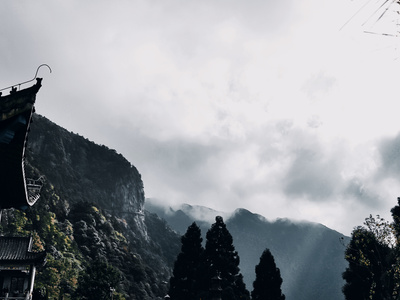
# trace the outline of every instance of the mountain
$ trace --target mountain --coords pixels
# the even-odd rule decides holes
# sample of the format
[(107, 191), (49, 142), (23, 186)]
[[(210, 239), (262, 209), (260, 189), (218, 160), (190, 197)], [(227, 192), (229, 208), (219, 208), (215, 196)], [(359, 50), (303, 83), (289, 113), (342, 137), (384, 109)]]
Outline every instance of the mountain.
[(274, 256), (277, 265), (280, 269), (283, 280), (282, 288), (287, 300), (320, 300), (331, 300), (344, 299), (341, 289), (344, 283), (341, 276), (347, 265), (344, 256), (345, 245), (350, 239), (320, 224), (308, 222), (294, 222), (287, 219), (278, 219), (272, 222), (259, 215), (244, 209), (238, 209), (231, 215), (215, 211), (199, 206), (191, 206), (186, 204), (174, 209), (161, 207), (157, 202), (148, 199), (145, 206), (147, 210), (155, 212), (169, 223), (174, 230), (183, 235), (188, 227), (194, 220), (202, 230), (203, 240), (207, 231), (212, 223), (215, 216), (220, 215), (224, 216), (225, 222), (233, 238), (235, 247), (240, 257), (240, 266), (247, 288), (251, 291), (253, 282), (255, 278), (255, 267), (259, 262), (260, 257), (265, 248), (269, 248)]
[(65, 130), (42, 116), (34, 115), (30, 133), (25, 164), (27, 177), (34, 178), (44, 176), (45, 180), (39, 201), (24, 212), (11, 209), (3, 212), (0, 229), (0, 234), (9, 235), (32, 235), (34, 239), (34, 248), (47, 251), (47, 266), (39, 271), (35, 283), (35, 299), (62, 299), (68, 299), (79, 291), (78, 286), (85, 277), (80, 277), (81, 271), (85, 271), (88, 262), (100, 261), (109, 265), (121, 275), (121, 283), (116, 288), (115, 299), (163, 299), (167, 291), (167, 285), (176, 256), (180, 249), (180, 237), (159, 217), (144, 210), (144, 196), (143, 183), (139, 171), (121, 155), (114, 150), (96, 144), (78, 135)]
[(200, 226), (204, 236), (217, 215), (222, 215), (232, 236), (241, 260), (240, 268), (250, 291), (254, 277), (254, 269), (264, 249), (269, 247), (283, 276), (283, 288), (288, 300), (344, 299), (340, 291), (342, 284), (341, 274), (345, 269), (344, 249), (340, 234), (319, 224), (281, 219), (271, 222), (261, 216), (240, 208), (232, 214), (217, 212), (202, 206), (183, 205), (178, 209), (162, 208), (150, 199), (146, 200), (140, 172), (119, 153), (103, 145), (98, 145), (79, 135), (69, 132), (42, 116), (34, 115), (25, 162), (27, 178), (45, 177), (45, 181), (38, 202), (24, 212), (12, 209), (3, 211), (0, 226), (0, 235), (33, 236), (33, 249), (47, 251), (47, 265), (37, 273), (34, 299), (70, 299), (75, 296), (79, 297), (86, 277), (80, 276), (89, 270), (88, 265), (98, 261), (109, 264), (120, 276), (121, 280), (116, 288), (113, 299), (163, 299), (166, 293), (174, 262), (180, 250), (180, 236), (194, 220)]

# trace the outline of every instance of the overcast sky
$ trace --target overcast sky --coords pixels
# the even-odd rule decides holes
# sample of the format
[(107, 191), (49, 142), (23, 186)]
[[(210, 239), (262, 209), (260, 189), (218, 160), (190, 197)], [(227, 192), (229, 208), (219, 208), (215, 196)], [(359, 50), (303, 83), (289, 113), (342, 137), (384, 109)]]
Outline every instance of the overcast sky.
[(400, 100), (399, 96), (400, 60), (399, 38), (379, 35), (398, 31), (392, 7), (379, 22), (375, 22), (381, 13), (373, 14), (380, 1), (360, 9), (368, 0), (325, 0), (181, 1), (177, 0), (159, 1), (88, 1), (26, 1), (2, 0), (0, 4), (0, 85), (4, 87), (32, 78), (38, 66), (43, 63), (50, 65), (53, 73), (42, 67), (38, 75), (44, 78), (36, 103), (37, 112), (65, 128), (122, 153), (142, 174), (146, 196), (173, 205), (184, 203), (206, 206), (229, 213), (240, 206), (271, 219), (282, 217), (319, 222), (347, 235), (370, 214), (379, 214), (390, 220), (390, 211), (400, 195)]

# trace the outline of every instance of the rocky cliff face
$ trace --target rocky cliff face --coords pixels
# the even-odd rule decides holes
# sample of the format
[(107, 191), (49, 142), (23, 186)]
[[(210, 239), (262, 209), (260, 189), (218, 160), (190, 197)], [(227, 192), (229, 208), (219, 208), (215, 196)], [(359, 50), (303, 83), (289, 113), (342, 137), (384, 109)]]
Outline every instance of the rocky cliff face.
[(162, 299), (167, 291), (167, 285), (176, 256), (180, 248), (179, 236), (167, 226), (166, 222), (154, 215), (144, 211), (144, 190), (140, 173), (123, 156), (104, 146), (98, 145), (80, 136), (67, 131), (41, 116), (34, 114), (28, 145), (26, 169), (28, 177), (45, 176), (45, 183), (41, 193), (41, 197), (35, 205), (23, 212), (12, 210), (4, 212), (0, 228), (0, 234), (21, 235), (34, 235), (36, 249), (46, 249), (48, 254), (46, 267), (38, 273), (36, 283), (37, 299), (46, 294), (53, 299), (58, 299), (62, 295), (66, 300), (79, 291), (80, 278), (88, 263), (99, 260), (110, 265), (118, 271), (121, 277), (114, 299)]
[(144, 195), (143, 183), (140, 174), (137, 169), (128, 162), (123, 156), (104, 146), (100, 146), (80, 136), (71, 133), (43, 117), (35, 115), (32, 130), (29, 136), (29, 157), (31, 164), (39, 168), (41, 173), (45, 174), (47, 181), (54, 185), (57, 190), (72, 204), (83, 201), (89, 201), (98, 205), (105, 210), (120, 215), (129, 216), (135, 225), (134, 231), (139, 233), (143, 238), (148, 239), (147, 232), (143, 217)]

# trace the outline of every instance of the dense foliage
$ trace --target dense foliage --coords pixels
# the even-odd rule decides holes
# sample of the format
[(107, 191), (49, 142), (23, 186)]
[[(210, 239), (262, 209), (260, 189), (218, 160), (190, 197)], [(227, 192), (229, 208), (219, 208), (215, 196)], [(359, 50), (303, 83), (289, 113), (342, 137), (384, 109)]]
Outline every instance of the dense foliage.
[(75, 292), (79, 298), (87, 300), (95, 300), (102, 299), (106, 300), (115, 298), (114, 295), (115, 289), (119, 284), (121, 280), (121, 276), (118, 270), (110, 265), (99, 260), (96, 260), (87, 266), (84, 271), (82, 271), (79, 277), (79, 286)]
[(281, 287), (282, 281), (280, 271), (277, 267), (273, 256), (269, 249), (265, 249), (261, 256), (259, 264), (255, 268), (256, 278), (253, 284), (253, 290), (251, 293), (252, 300), (285, 300), (285, 297), (282, 293)]
[[(34, 239), (34, 250), (47, 250), (47, 263), (45, 267), (39, 270), (35, 284), (35, 294), (38, 299), (57, 299), (61, 296), (65, 299), (108, 299), (106, 298), (89, 297), (87, 291), (96, 290), (105, 285), (95, 277), (104, 278), (103, 273), (112, 274), (110, 270), (119, 275), (114, 277), (110, 284), (115, 289), (113, 299), (157, 299), (157, 294), (160, 299), (166, 294), (165, 285), (158, 282), (168, 274), (158, 274), (150, 263), (160, 266), (154, 257), (146, 261), (142, 258), (146, 256), (143, 249), (136, 249), (129, 241), (123, 227), (116, 218), (99, 210), (96, 206), (85, 203), (79, 203), (73, 206), (69, 214), (63, 220), (52, 211), (56, 210), (43, 199), (26, 212), (15, 210), (9, 210), (4, 212), (2, 220), (2, 233), (7, 235), (22, 236), (32, 235)], [(159, 247), (148, 245), (147, 251), (157, 252)], [(99, 261), (107, 265), (100, 265)]]
[(367, 218), (363, 226), (359, 226), (353, 230), (351, 240), (346, 250), (346, 259), (349, 264), (342, 277), (346, 280), (343, 290), (346, 300), (357, 300), (370, 299), (375, 300), (396, 299), (400, 299), (400, 243), (399, 245), (400, 228), (399, 224), (400, 216), (400, 198), (398, 198), (398, 204), (391, 210), (393, 219), (393, 223), (388, 222), (378, 216), (374, 218), (371, 216)]

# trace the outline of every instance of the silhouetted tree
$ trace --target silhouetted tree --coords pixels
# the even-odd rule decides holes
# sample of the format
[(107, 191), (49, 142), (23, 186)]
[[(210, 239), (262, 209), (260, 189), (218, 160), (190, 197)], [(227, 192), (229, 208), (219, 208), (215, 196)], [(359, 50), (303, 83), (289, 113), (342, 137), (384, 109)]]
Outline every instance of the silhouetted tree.
[(399, 244), (400, 238), (400, 197), (397, 198), (398, 204), (399, 205), (397, 205), (391, 209), (391, 211), (393, 219), (393, 226), (395, 235), (397, 240), (397, 244)]
[(182, 245), (181, 250), (174, 265), (173, 275), (170, 279), (169, 297), (170, 296), (172, 300), (183, 300), (200, 299), (196, 297), (200, 292), (200, 279), (199, 268), (201, 268), (201, 258), (204, 250), (202, 246), (201, 230), (200, 229), (195, 222), (190, 226), (189, 226), (186, 233), (181, 238)]
[(393, 230), (396, 240), (396, 246), (393, 251), (394, 261), (392, 265), (393, 290), (393, 295), (398, 296), (396, 297), (400, 298), (400, 246), (400, 197), (398, 197), (397, 200), (398, 204), (394, 207), (391, 210), (392, 215), (393, 219)]
[(376, 233), (370, 230), (371, 228), (358, 227), (352, 231), (352, 237), (345, 253), (345, 257), (349, 264), (342, 276), (346, 282), (343, 288), (343, 292), (345, 296), (346, 300), (353, 300), (374, 299), (378, 300), (388, 299), (392, 299), (393, 286), (392, 281), (392, 273), (393, 251), (388, 245), (383, 242), (382, 237), (377, 237)]
[(274, 258), (269, 249), (265, 249), (261, 256), (259, 264), (255, 268), (256, 278), (253, 284), (253, 290), (251, 293), (252, 300), (283, 300), (286, 298), (282, 293), (281, 286), (282, 280), (279, 268), (276, 266)]
[(205, 257), (204, 261), (206, 268), (206, 276), (208, 287), (210, 287), (210, 279), (215, 276), (219, 276), (221, 278), (222, 300), (249, 299), (249, 293), (247, 290), (243, 281), (243, 277), (240, 273), (239, 264), (240, 260), (237, 252), (233, 244), (233, 238), (227, 229), (222, 217), (217, 215), (216, 221), (207, 232), (206, 236)]

